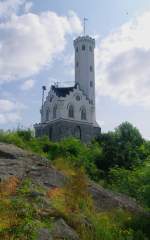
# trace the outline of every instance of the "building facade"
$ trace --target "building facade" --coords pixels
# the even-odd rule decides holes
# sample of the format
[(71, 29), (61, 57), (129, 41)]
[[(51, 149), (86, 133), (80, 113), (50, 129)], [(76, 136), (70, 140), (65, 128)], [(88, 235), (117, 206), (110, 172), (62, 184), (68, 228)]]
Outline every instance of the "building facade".
[(65, 138), (70, 137), (74, 137), (78, 138), (83, 142), (90, 143), (92, 139), (99, 136), (101, 130), (99, 126), (96, 121), (95, 106), (95, 73), (94, 58), (95, 40), (88, 36), (78, 37), (74, 42), (75, 56), (75, 85), (72, 87), (61, 87), (52, 85), (48, 94), (41, 108), (41, 122), (34, 125), (35, 129), (35, 133), (38, 138), (44, 135), (48, 136), (50, 140), (54, 141), (58, 141)]

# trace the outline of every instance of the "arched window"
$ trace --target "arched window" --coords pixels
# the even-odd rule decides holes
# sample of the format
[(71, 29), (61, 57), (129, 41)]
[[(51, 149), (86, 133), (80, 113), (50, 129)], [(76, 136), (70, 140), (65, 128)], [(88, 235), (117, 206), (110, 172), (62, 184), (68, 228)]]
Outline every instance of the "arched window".
[(94, 67), (90, 66), (90, 72), (93, 72), (93, 68)]
[(82, 50), (85, 51), (85, 45), (82, 45)]
[(87, 109), (83, 108), (81, 110), (81, 120), (86, 120), (87, 116), (86, 118), (86, 110)]
[(47, 109), (46, 112), (46, 121), (49, 121), (49, 109)]
[(55, 105), (53, 109), (53, 118), (54, 120), (57, 116), (57, 105)]
[(74, 118), (74, 107), (71, 105), (69, 105), (68, 114), (69, 119), (70, 118)]
[(78, 52), (78, 47), (76, 47), (76, 52)]

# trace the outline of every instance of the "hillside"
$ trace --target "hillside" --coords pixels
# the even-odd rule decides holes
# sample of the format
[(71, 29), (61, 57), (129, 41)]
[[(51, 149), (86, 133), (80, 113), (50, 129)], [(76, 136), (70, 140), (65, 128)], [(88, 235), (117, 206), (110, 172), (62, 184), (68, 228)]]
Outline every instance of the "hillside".
[[(82, 212), (82, 217), (80, 212), (69, 211), (69, 204), (66, 214), (58, 199), (61, 198), (61, 191), (65, 186), (69, 180), (62, 172), (57, 170), (46, 158), (40, 157), (32, 153), (33, 152), (23, 150), (11, 144), (0, 143), (0, 165), (1, 193), (0, 205), (2, 213), (0, 221), (0, 239), (35, 239), (39, 240), (54, 239), (100, 239), (102, 238), (87, 238), (85, 233), (84, 235), (82, 231), (88, 229), (88, 232), (93, 226), (90, 217), (88, 218), (87, 210)], [(85, 194), (88, 198), (91, 194), (96, 210), (95, 214), (100, 214), (103, 228), (109, 223), (107, 214), (111, 216), (112, 213), (119, 217), (126, 218), (121, 210), (121, 208), (125, 210), (128, 217), (133, 214), (142, 214), (143, 211), (133, 199), (112, 192), (107, 190), (95, 183), (87, 180), (87, 182), (83, 184), (87, 185), (88, 195), (85, 188)], [(107, 231), (113, 232), (112, 229), (107, 227)], [(81, 189), (79, 189), (79, 195), (82, 190), (82, 182), (81, 183)], [(103, 239), (111, 239), (107, 235)], [(79, 221), (82, 226), (79, 231)], [(95, 210), (91, 210), (93, 215)], [(68, 189), (68, 195), (70, 190)], [(90, 203), (84, 203), (88, 205)]]

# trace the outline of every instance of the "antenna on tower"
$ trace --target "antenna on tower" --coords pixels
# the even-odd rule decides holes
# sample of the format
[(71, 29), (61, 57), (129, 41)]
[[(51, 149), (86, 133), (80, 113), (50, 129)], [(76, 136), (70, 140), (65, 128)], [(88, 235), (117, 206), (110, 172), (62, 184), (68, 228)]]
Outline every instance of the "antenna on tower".
[(84, 35), (85, 37), (86, 29), (86, 21), (89, 21), (87, 20), (89, 19), (84, 17)]

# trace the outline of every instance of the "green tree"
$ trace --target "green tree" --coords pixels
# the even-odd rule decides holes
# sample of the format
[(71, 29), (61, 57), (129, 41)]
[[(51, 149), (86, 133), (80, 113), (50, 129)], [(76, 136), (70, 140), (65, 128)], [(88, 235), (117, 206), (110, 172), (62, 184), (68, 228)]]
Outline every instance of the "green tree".
[(102, 153), (100, 157), (95, 160), (97, 167), (105, 171), (105, 172), (109, 171), (110, 168), (115, 167), (123, 167), (127, 169), (130, 169), (142, 162), (145, 157), (144, 149), (140, 148), (144, 143), (144, 141), (140, 133), (137, 128), (136, 128), (131, 124), (127, 122), (125, 122), (120, 125), (120, 126), (116, 128), (114, 132), (110, 132), (102, 134), (101, 135), (98, 140), (99, 143), (102, 148)]

